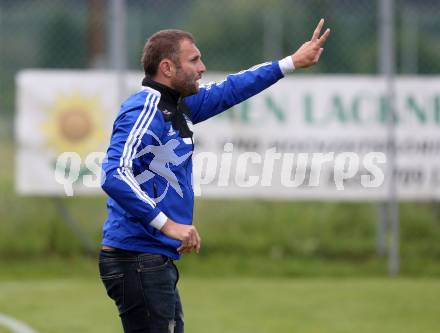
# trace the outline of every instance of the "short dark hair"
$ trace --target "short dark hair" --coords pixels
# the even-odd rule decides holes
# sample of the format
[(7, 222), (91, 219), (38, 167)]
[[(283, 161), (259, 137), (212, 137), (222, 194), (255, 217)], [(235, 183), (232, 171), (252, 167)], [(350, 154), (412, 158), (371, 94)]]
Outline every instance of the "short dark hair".
[(144, 46), (143, 53), (141, 59), (141, 63), (143, 66), (146, 77), (153, 77), (157, 72), (159, 63), (164, 59), (167, 58), (178, 64), (179, 60), (180, 42), (186, 39), (194, 43), (195, 43), (195, 40), (191, 33), (185, 31), (174, 29), (167, 29), (156, 32), (149, 38)]

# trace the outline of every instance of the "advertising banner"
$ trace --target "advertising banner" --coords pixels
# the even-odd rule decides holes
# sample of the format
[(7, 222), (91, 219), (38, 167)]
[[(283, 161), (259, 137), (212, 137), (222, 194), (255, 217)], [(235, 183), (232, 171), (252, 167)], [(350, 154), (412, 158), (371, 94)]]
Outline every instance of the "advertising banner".
[[(193, 156), (194, 165), (193, 182), (195, 193), (206, 197), (256, 197), (272, 199), (341, 200), (381, 200), (387, 197), (389, 189), (391, 148), (397, 154), (394, 172), (399, 199), (410, 200), (440, 199), (440, 77), (400, 77), (396, 79), (396, 112), (392, 114), (385, 92), (385, 83), (381, 77), (353, 76), (304, 76), (292, 74), (265, 91), (216, 117), (194, 126), (196, 149)], [(110, 72), (88, 71), (29, 71), (22, 71), (17, 78), (16, 151), (16, 187), (18, 192), (25, 195), (71, 195), (102, 193), (100, 187), (100, 164), (105, 155), (114, 120), (120, 104), (117, 77)], [(130, 73), (125, 76), (126, 96), (140, 89), (142, 73)], [(395, 144), (391, 147), (387, 123), (390, 116), (394, 123)], [(224, 80), (224, 74), (211, 74), (204, 77), (204, 82)]]

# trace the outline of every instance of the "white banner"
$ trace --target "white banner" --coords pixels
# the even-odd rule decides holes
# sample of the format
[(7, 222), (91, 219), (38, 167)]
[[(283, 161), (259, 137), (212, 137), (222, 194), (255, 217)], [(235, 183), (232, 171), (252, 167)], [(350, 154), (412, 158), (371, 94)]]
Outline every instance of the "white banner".
[[(355, 76), (301, 76), (294, 73), (260, 94), (226, 112), (195, 127), (194, 182), (196, 193), (206, 197), (254, 197), (296, 199), (342, 200), (382, 200), (388, 195), (390, 157), (387, 153), (387, 118), (391, 113), (386, 99), (384, 81), (377, 77)], [(18, 143), (16, 177), (17, 191), (23, 194), (62, 195), (99, 193), (99, 164), (108, 145), (111, 127), (119, 106), (116, 76), (108, 72), (77, 71), (23, 71), (17, 78), (18, 94), (16, 130)], [(397, 159), (395, 173), (399, 199), (422, 200), (440, 198), (440, 77), (401, 77), (396, 80), (397, 98), (397, 111), (394, 115)], [(126, 76), (127, 92), (136, 91), (142, 78), (142, 73), (131, 73)], [(206, 75), (205, 81), (220, 81), (225, 75)]]

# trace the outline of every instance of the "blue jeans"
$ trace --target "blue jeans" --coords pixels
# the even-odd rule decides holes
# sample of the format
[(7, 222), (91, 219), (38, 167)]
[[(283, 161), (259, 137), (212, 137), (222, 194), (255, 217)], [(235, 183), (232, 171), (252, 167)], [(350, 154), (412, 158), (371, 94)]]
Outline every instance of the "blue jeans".
[(117, 249), (113, 250), (101, 250), (99, 260), (99, 267), (101, 279), (107, 291), (108, 296), (114, 301), (118, 309), (125, 333), (183, 333), (183, 312), (178, 290), (176, 286), (179, 278), (179, 274), (177, 268), (169, 258), (158, 254), (142, 254)]

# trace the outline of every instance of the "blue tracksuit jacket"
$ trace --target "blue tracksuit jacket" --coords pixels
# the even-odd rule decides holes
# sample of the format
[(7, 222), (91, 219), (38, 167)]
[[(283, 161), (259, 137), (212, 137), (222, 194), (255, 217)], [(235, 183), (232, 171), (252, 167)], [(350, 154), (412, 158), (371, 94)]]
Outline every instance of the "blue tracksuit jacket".
[(200, 87), (199, 92), (181, 99), (176, 91), (152, 81), (144, 78), (142, 90), (128, 98), (122, 105), (114, 124), (110, 143), (103, 166), (103, 176), (102, 187), (109, 197), (107, 202), (108, 218), (103, 227), (103, 240), (101, 244), (131, 251), (161, 254), (177, 260), (180, 256), (176, 250), (182, 242), (168, 238), (158, 230), (163, 224), (167, 217), (178, 223), (192, 224), (194, 197), (192, 185), (192, 154), (194, 146), (192, 139), (192, 124), (196, 124), (216, 115), (260, 92), (283, 77), (279, 61), (259, 65), (245, 71), (230, 75), (222, 82)]

